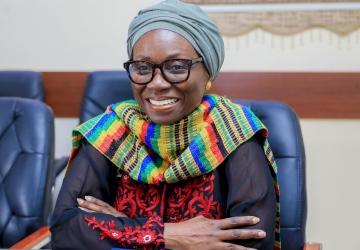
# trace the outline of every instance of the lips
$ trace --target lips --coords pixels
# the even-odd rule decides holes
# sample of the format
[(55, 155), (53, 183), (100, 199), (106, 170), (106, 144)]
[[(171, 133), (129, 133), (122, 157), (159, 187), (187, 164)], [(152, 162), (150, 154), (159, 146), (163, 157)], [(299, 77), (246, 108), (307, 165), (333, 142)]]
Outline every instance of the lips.
[(173, 98), (164, 99), (160, 100), (157, 100), (149, 98), (148, 101), (153, 105), (159, 107), (173, 104), (177, 102), (178, 100), (179, 99)]

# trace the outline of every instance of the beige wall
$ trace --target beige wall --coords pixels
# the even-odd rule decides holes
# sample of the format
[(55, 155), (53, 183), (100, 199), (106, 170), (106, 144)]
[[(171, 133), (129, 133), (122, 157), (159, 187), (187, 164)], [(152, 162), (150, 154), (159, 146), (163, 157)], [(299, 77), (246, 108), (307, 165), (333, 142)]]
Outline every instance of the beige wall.
[(360, 249), (360, 242), (358, 237), (360, 217), (359, 213), (360, 209), (360, 201), (359, 196), (360, 186), (359, 182), (360, 178), (359, 162), (360, 142), (360, 120), (318, 120), (302, 119), (301, 124), (304, 138), (307, 160), (307, 181), (308, 209), (307, 228), (306, 232), (308, 241), (313, 241), (322, 242), (325, 250), (337, 250), (343, 249), (356, 250)]
[[(74, 0), (70, 1), (60, 0), (0, 0), (0, 69), (30, 69), (42, 71), (68, 71), (108, 69), (119, 69), (122, 62), (126, 60), (125, 42), (127, 26), (133, 16), (141, 6), (152, 4), (155, 0), (142, 0), (128, 1), (110, 0), (99, 1), (91, 0)], [(308, 240), (322, 242), (325, 250), (349, 249), (353, 250), (360, 249), (357, 225), (360, 221), (359, 181), (360, 177), (359, 159), (360, 145), (360, 120), (317, 120), (301, 119), (307, 157), (308, 214), (307, 233)], [(296, 36), (285, 38), (273, 36), (260, 31), (254, 31), (246, 37), (226, 39), (226, 59), (223, 70), (254, 71), (360, 71), (360, 32), (355, 32), (350, 37), (340, 38), (326, 31), (317, 29)], [(70, 148), (70, 130), (77, 123), (77, 119), (56, 119), (56, 156), (67, 155)]]

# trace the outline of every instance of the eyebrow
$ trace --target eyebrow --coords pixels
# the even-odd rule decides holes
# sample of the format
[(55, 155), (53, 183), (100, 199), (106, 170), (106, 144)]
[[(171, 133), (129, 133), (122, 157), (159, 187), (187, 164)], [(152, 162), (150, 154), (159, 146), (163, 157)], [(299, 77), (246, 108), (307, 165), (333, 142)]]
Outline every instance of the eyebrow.
[[(176, 54), (172, 54), (168, 56), (163, 60), (161, 61), (165, 61), (171, 59), (192, 59), (192, 57), (190, 56), (185, 56), (181, 53), (174, 53)], [(152, 62), (156, 63), (155, 62), (151, 57), (145, 56), (139, 56), (139, 57), (135, 59), (134, 57), (133, 60), (142, 60)], [(198, 55), (194, 55), (195, 58)]]
[(140, 57), (135, 59), (134, 56), (132, 60), (138, 60), (151, 61), (151, 58), (149, 57), (144, 56), (140, 56)]

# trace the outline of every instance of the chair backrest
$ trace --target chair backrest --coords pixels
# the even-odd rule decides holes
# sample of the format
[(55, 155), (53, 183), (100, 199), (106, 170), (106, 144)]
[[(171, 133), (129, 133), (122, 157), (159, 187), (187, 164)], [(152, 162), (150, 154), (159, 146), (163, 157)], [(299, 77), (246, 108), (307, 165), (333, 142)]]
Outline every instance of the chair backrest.
[(305, 177), (305, 153), (301, 130), (298, 118), (293, 110), (288, 106), (281, 103), (269, 101), (235, 100), (235, 102), (249, 107), (263, 122), (269, 130), (269, 142), (275, 156), (278, 167), (278, 174), (280, 190), (280, 202), (281, 217), (280, 219), (282, 248), (288, 250), (302, 249), (305, 241), (305, 227), (307, 211)]
[(18, 97), (34, 99), (40, 101), (44, 101), (44, 95), (43, 82), (41, 74), (37, 72), (27, 71), (0, 71), (0, 97)]
[(51, 209), (51, 185), (54, 137), (54, 123), (52, 111), (43, 103), (35, 100), (20, 98), (12, 98), (0, 97), (0, 104), (0, 204), (0, 247), (8, 247), (39, 228), (47, 224), (47, 220)]
[[(97, 71), (89, 73), (87, 80), (80, 114), (80, 123), (82, 123), (89, 119), (94, 117), (99, 114), (103, 113), (108, 105), (133, 98), (130, 81), (127, 75), (126, 71)], [(56, 200), (60, 187), (61, 182), (62, 184), (62, 176), (61, 174), (66, 166), (68, 157), (64, 157), (56, 160), (54, 175), (55, 191), (53, 199)]]
[(134, 99), (133, 98), (130, 82), (126, 71), (97, 71), (89, 74), (84, 95), (83, 100), (80, 116), (80, 123), (81, 123), (105, 111), (106, 107), (110, 104), (130, 99)]

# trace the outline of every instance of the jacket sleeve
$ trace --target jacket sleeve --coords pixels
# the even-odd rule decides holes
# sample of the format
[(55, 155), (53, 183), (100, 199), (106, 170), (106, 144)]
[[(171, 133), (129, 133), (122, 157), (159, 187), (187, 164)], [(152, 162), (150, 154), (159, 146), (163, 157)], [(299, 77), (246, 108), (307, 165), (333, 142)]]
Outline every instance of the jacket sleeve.
[(225, 171), (228, 195), (227, 196), (226, 217), (241, 216), (257, 216), (261, 221), (257, 224), (245, 228), (263, 229), (266, 233), (266, 238), (261, 240), (246, 240), (236, 242), (241, 245), (258, 249), (273, 249), (275, 237), (276, 213), (276, 198), (274, 185), (271, 173), (271, 167), (269, 165), (260, 142), (254, 137), (243, 144), (235, 151), (230, 155), (227, 161)]
[(82, 198), (86, 195), (91, 195), (108, 203), (113, 205), (117, 188), (116, 167), (93, 147), (87, 143), (83, 143), (82, 147), (72, 163), (64, 179), (57, 201), (52, 220), (51, 233), (52, 231), (52, 249), (108, 249), (121, 247), (125, 248), (148, 249), (164, 249), (163, 228), (163, 222), (161, 217), (139, 218), (116, 217), (107, 214), (86, 212), (78, 208), (77, 199), (78, 197)]

